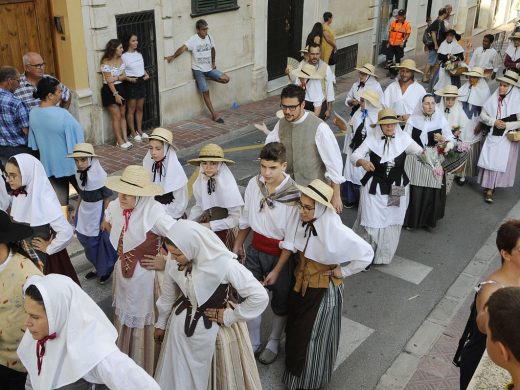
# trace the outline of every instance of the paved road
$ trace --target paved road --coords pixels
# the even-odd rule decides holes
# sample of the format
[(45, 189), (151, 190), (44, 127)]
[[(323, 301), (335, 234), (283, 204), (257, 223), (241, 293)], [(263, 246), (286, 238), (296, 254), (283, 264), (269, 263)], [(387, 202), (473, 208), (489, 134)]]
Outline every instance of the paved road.
[[(480, 187), (469, 179), (465, 187), (454, 186), (448, 197), (445, 217), (434, 230), (403, 231), (396, 259), (388, 266), (373, 267), (369, 272), (358, 274), (345, 280), (342, 339), (336, 370), (328, 389), (373, 389), (382, 375), (401, 351), (407, 342), (490, 234), (517, 201), (520, 189), (518, 184), (513, 189), (497, 190), (494, 205), (485, 204), (482, 199)], [(264, 139), (263, 134), (257, 131), (252, 132), (220, 144), (228, 151), (226, 155), (237, 163), (231, 168), (239, 184), (244, 185), (258, 170), (257, 156)], [(264, 389), (282, 389), (283, 355), (271, 366), (259, 366)], [(93, 281), (84, 281), (84, 287), (110, 316), (111, 285), (100, 287)], [(352, 226), (358, 210), (352, 209), (343, 211), (342, 219), (347, 226)], [(336, 111), (348, 117), (342, 101), (335, 104)], [(193, 174), (193, 167), (185, 165), (187, 175)], [(342, 146), (343, 138), (338, 136), (338, 141)], [(520, 182), (518, 171), (516, 183)]]

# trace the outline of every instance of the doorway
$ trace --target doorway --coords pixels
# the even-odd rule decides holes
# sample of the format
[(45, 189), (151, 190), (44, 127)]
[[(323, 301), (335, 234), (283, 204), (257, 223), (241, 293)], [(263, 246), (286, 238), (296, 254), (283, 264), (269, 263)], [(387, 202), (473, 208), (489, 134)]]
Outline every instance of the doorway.
[(123, 41), (129, 34), (133, 34), (137, 35), (139, 43), (138, 50), (142, 54), (146, 71), (151, 78), (145, 82), (146, 92), (146, 96), (144, 104), (143, 123), (143, 130), (147, 130), (156, 127), (160, 125), (160, 111), (158, 81), (157, 60), (156, 37), (154, 11), (144, 11), (140, 12), (116, 15), (117, 33), (118, 38)]
[(300, 58), (299, 52), (302, 40), (303, 0), (268, 0), (268, 22), (267, 45), (267, 64), (268, 80), (272, 80), (285, 75), (285, 70), (287, 62), (287, 57)]

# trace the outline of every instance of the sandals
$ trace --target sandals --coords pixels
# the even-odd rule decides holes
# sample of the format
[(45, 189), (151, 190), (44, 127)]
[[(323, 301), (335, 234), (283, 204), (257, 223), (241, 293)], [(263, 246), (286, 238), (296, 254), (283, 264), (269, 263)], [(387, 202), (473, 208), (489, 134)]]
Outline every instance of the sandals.
[(484, 193), (484, 198), (485, 202), (489, 204), (493, 203), (493, 190), (485, 190)]
[(216, 119), (213, 119), (214, 122), (222, 124), (224, 123), (224, 120), (220, 117)]

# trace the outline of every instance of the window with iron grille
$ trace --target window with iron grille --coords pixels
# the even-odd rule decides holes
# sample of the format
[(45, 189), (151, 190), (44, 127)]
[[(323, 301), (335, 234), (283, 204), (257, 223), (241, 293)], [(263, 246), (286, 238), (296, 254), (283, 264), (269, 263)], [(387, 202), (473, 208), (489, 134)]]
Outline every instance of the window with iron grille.
[(237, 10), (239, 8), (238, 4), (238, 0), (192, 0), (192, 9), (191, 16), (193, 17), (215, 13), (233, 10)]
[(338, 50), (336, 56), (336, 65), (335, 72), (336, 76), (340, 76), (353, 71), (357, 63), (358, 45), (359, 44), (355, 44)]

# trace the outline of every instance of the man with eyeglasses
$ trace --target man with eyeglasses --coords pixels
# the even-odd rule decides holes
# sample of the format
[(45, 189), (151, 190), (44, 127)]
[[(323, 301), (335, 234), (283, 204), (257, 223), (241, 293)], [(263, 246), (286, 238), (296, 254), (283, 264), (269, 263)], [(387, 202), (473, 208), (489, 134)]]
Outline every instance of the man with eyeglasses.
[[(36, 91), (38, 82), (44, 77), (53, 77), (45, 73), (45, 63), (40, 54), (33, 52), (29, 52), (23, 55), (24, 72), (20, 77), (20, 84), (14, 95), (22, 100), (26, 105), (29, 110), (40, 105), (40, 99), (33, 97), (33, 93)], [(69, 89), (63, 84), (61, 84), (62, 93), (59, 105), (63, 108), (68, 109), (71, 102), (71, 94)]]
[(14, 67), (8, 66), (2, 66), (0, 69), (0, 167), (3, 169), (2, 165), (12, 156), (19, 153), (33, 153), (27, 146), (27, 137), (29, 125), (29, 113), (27, 108), (22, 101), (15, 96), (14, 92), (19, 85), (20, 79), (20, 74)]
[(345, 180), (342, 174), (343, 167), (341, 153), (336, 139), (330, 127), (319, 118), (305, 110), (305, 91), (299, 86), (291, 84), (283, 89), (281, 95), (281, 106), (284, 116), (275, 126), (273, 130), (266, 137), (265, 143), (276, 142), (282, 142), (286, 149), (288, 166), (286, 172), (291, 175), (298, 184), (306, 186), (314, 179), (319, 179), (333, 186), (334, 193), (331, 202), (339, 214), (342, 210), (343, 206), (340, 195), (340, 186)]

